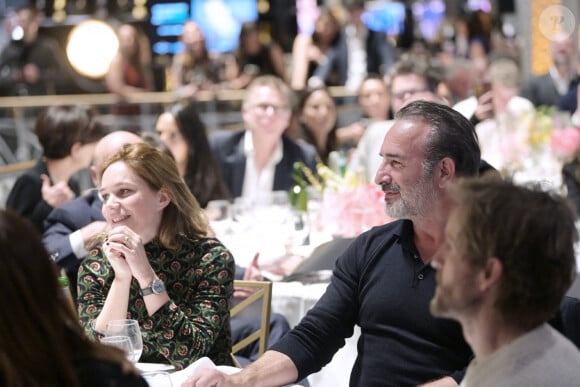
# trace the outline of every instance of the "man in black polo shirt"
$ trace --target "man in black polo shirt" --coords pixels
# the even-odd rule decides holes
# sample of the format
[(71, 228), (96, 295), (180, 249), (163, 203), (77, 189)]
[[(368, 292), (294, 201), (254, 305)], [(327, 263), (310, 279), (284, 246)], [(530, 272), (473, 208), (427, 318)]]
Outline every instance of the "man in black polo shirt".
[(435, 274), (429, 263), (443, 240), (443, 231), (450, 207), (445, 188), (459, 177), (477, 175), (480, 159), (479, 147), (472, 125), (459, 113), (445, 106), (418, 100), (399, 110), (394, 124), (385, 137), (381, 150), (382, 161), (374, 180), (384, 190), (387, 215), (401, 219), (373, 229), (359, 236), (337, 261), (331, 283), (322, 298), (297, 326), (260, 359), (236, 375), (226, 376), (215, 371), (205, 371), (189, 379), (190, 386), (283, 385), (301, 379), (323, 367), (352, 334), (355, 325), (362, 327), (358, 345), (358, 356), (351, 374), (350, 386), (403, 386), (434, 382), (440, 385), (457, 385), (471, 357), (471, 351), (463, 339), (459, 325), (452, 321), (433, 318), (428, 309), (435, 287)]

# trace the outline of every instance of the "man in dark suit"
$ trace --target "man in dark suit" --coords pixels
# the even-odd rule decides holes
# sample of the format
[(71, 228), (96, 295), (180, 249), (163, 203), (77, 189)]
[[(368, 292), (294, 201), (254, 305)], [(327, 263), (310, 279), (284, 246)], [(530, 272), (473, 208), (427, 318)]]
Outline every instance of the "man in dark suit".
[(551, 59), (553, 64), (547, 73), (533, 77), (523, 86), (519, 95), (529, 100), (537, 107), (542, 105), (549, 106), (556, 105), (559, 98), (568, 92), (574, 76), (574, 70), (572, 65), (574, 52), (572, 41), (569, 37), (555, 37), (550, 45), (548, 53)]
[(255, 79), (248, 87), (242, 105), (242, 114), (247, 130), (237, 131), (220, 131), (211, 133), (209, 137), (210, 145), (218, 161), (223, 178), (234, 197), (245, 196), (257, 199), (277, 190), (288, 190), (294, 185), (293, 174), (293, 164), (298, 161), (303, 161), (310, 169), (315, 170), (316, 150), (312, 145), (295, 142), (285, 136), (284, 132), (289, 125), (291, 114), (289, 99), (291, 90), (281, 79), (273, 76), (262, 76)]

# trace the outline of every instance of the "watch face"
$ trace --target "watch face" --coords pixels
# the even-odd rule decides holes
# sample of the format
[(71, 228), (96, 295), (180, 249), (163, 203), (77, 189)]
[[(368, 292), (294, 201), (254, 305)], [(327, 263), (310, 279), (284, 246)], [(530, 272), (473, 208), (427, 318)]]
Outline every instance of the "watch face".
[(156, 294), (159, 294), (165, 291), (165, 287), (163, 282), (162, 280), (157, 278), (157, 279), (154, 280), (151, 287), (153, 292)]

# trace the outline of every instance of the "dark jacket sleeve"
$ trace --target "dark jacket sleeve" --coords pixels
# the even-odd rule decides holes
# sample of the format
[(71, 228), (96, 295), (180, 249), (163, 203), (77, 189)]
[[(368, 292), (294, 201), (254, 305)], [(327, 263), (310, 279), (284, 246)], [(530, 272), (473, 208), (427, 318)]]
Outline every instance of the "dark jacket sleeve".
[(42, 183), (39, 177), (29, 173), (25, 173), (18, 178), (15, 183), (10, 192), (6, 202), (6, 207), (14, 210), (18, 213), (32, 222), (36, 226), (38, 230), (42, 232), (43, 228), (43, 221), (53, 208), (42, 199), (41, 192)]
[(355, 273), (359, 270), (352, 265), (357, 261), (357, 241), (355, 241), (338, 260), (335, 268), (333, 277), (326, 291), (319, 301), (307, 314), (300, 323), (277, 343), (273, 345), (271, 349), (284, 353), (291, 358), (298, 370), (299, 375), (297, 380), (301, 380), (310, 374), (318, 371), (331, 360), (334, 355), (344, 344), (346, 338), (352, 336), (356, 322), (356, 316), (357, 294), (357, 281)]
[(61, 268), (70, 269), (80, 257), (77, 257), (73, 251), (70, 243), (69, 236), (79, 228), (69, 222), (70, 217), (66, 215), (66, 211), (60, 208), (55, 208), (49, 215), (44, 222), (45, 226), (45, 231), (43, 235), (43, 241), (48, 252), (52, 260), (56, 262)]

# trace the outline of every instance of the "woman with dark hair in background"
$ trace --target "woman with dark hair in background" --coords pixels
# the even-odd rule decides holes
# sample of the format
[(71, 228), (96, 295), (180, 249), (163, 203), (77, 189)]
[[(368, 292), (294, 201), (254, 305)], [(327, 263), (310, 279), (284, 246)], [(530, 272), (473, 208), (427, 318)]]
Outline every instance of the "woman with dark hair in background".
[(179, 172), (203, 209), (210, 200), (229, 199), (230, 195), (226, 186), (221, 177), (218, 165), (209, 145), (206, 133), (206, 128), (193, 104), (175, 104), (170, 109), (159, 116), (156, 125), (156, 131), (175, 159)]
[(214, 90), (221, 81), (221, 74), (222, 68), (221, 64), (217, 59), (212, 57), (208, 51), (204, 34), (200, 26), (191, 20), (184, 23), (180, 40), (183, 44), (184, 48), (182, 52), (178, 53), (173, 57), (169, 78), (169, 88), (174, 91), (180, 98), (191, 98), (200, 90)]
[(54, 106), (45, 110), (38, 116), (35, 126), (35, 133), (43, 151), (42, 157), (34, 167), (25, 172), (17, 179), (10, 192), (6, 202), (6, 207), (14, 209), (18, 213), (32, 221), (39, 230), (43, 231), (43, 222), (53, 208), (57, 207), (74, 198), (80, 194), (79, 182), (72, 176), (79, 171), (89, 166), (97, 142), (105, 133), (105, 129), (99, 122), (95, 120), (93, 111), (87, 107), (81, 106)]
[(33, 225), (10, 210), (1, 210), (0, 215), (0, 250), (2, 254), (0, 261), (0, 286), (2, 294), (0, 298), (0, 308), (3, 312), (0, 316), (0, 385), (7, 387), (34, 386), (101, 387), (113, 386), (146, 387), (147, 383), (139, 375), (122, 351), (90, 340), (83, 332), (75, 312), (68, 303), (57, 280), (58, 271), (45, 249), (38, 232)]
[(312, 35), (298, 34), (293, 42), (292, 57), (293, 67), (290, 86), (294, 89), (302, 91), (307, 85), (314, 86), (322, 84), (329, 86), (344, 86), (347, 78), (348, 62), (348, 52), (346, 36), (339, 22), (330, 10), (323, 8), (315, 22), (315, 28)]
[(143, 32), (135, 26), (130, 24), (123, 24), (117, 29), (117, 34), (119, 41), (119, 46), (118, 51), (112, 61), (108, 72), (105, 77), (106, 86), (109, 92), (113, 93), (120, 97), (121, 101), (112, 106), (112, 113), (118, 115), (138, 115), (142, 112), (139, 104), (130, 104), (126, 102), (128, 96), (133, 93), (151, 91), (154, 89), (154, 79), (151, 67), (151, 57), (149, 41)]
[(249, 21), (242, 24), (239, 37), (239, 44), (233, 59), (229, 61), (227, 70), (228, 86), (234, 89), (243, 89), (256, 77), (260, 75), (275, 75), (287, 82), (283, 51), (280, 45), (272, 40), (264, 45), (260, 39), (259, 25), (256, 22)]
[(318, 87), (308, 88), (304, 91), (299, 104), (299, 112), (302, 131), (302, 138), (307, 142), (315, 146), (318, 154), (324, 163), (327, 163), (331, 152), (337, 150), (339, 146), (337, 136), (337, 112), (336, 105), (328, 89), (322, 85)]

